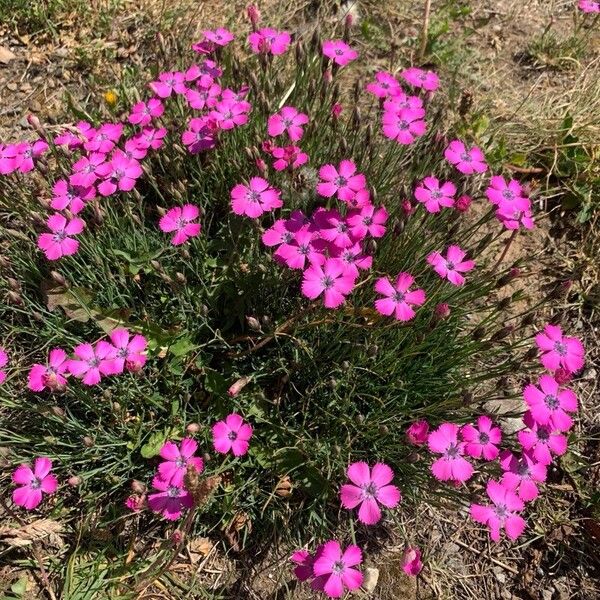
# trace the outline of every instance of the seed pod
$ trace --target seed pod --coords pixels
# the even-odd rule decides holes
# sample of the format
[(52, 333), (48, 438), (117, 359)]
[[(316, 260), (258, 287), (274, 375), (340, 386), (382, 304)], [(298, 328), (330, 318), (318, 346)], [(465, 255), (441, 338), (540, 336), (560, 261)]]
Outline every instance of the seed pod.
[(380, 425), (378, 429), (380, 434), (382, 435), (386, 435), (389, 433), (389, 429), (386, 425), (382, 424), (383, 425)]
[(10, 261), (4, 256), (0, 256), (0, 268), (3, 269), (8, 269), (10, 266)]
[(77, 487), (82, 483), (82, 479), (80, 477), (76, 476), (71, 476), (67, 481), (68, 485), (72, 487)]
[(90, 448), (94, 446), (94, 440), (89, 436), (84, 436), (82, 439), (83, 445), (89, 448)]
[(155, 260), (151, 260), (150, 263), (154, 269), (160, 272), (161, 270), (162, 272), (162, 267), (160, 263), (159, 262)]
[(178, 283), (185, 285), (187, 283), (187, 279), (184, 274), (180, 272), (176, 272), (175, 276)]
[(58, 406), (52, 406), (50, 409), (53, 415), (54, 415), (60, 418), (64, 418), (66, 414), (64, 409)]
[(200, 431), (201, 427), (198, 423), (191, 423), (186, 426), (186, 432), (189, 434), (194, 434)]
[(522, 319), (521, 324), (523, 326), (530, 326), (534, 324), (535, 322), (536, 316), (537, 316), (535, 312), (533, 312), (528, 314)]
[(500, 310), (504, 310), (511, 304), (512, 298), (510, 297), (506, 297), (499, 301), (497, 305), (499, 311)]
[(275, 494), (281, 497), (288, 497), (292, 492), (293, 486), (288, 474), (280, 479), (276, 486), (275, 490)]
[(9, 286), (12, 290), (16, 292), (20, 292), (21, 290), (21, 286), (19, 282), (15, 279), (12, 277), (7, 277), (6, 279)]
[(141, 494), (145, 493), (147, 489), (147, 487), (143, 482), (136, 480), (132, 480), (131, 485), (131, 489), (134, 493)]
[(237, 380), (228, 388), (228, 394), (231, 398), (237, 396), (240, 392), (251, 380), (249, 377), (242, 377)]
[(491, 342), (495, 342), (500, 341), (504, 339), (510, 335), (514, 330), (514, 326), (509, 325), (502, 328), (493, 334), (490, 339)]
[(17, 305), (23, 305), (24, 303), (22, 297), (17, 293), (13, 291), (9, 291), (7, 294), (7, 298), (9, 302), (9, 303)]
[(528, 350), (524, 356), (523, 360), (526, 361), (530, 361), (536, 358), (538, 353), (538, 348), (534, 347)]

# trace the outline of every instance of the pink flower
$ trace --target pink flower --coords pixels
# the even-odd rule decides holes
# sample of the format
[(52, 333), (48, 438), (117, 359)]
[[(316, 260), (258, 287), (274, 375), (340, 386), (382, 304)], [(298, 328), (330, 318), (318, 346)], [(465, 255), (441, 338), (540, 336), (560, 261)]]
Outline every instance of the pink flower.
[(247, 103), (243, 102), (237, 102), (234, 100), (224, 100), (217, 103), (215, 107), (211, 112), (209, 116), (217, 123), (220, 129), (225, 130), (230, 130), (237, 126), (243, 125), (248, 122), (248, 110)]
[(451, 245), (447, 251), (446, 259), (438, 252), (434, 252), (427, 256), (427, 261), (442, 278), (447, 278), (453, 285), (462, 286), (465, 282), (465, 277), (461, 274), (472, 270), (475, 266), (474, 260), (463, 260), (467, 253), (455, 245)]
[(249, 34), (248, 41), (253, 52), (257, 54), (261, 53), (265, 54), (270, 53), (274, 55), (280, 55), (286, 52), (291, 41), (291, 37), (289, 33), (285, 31), (279, 31), (269, 28), (264, 28)]
[(16, 147), (14, 144), (4, 145), (0, 143), (0, 175), (7, 175), (12, 173), (16, 170), (15, 161), (16, 151)]
[(387, 210), (383, 207), (378, 208), (369, 204), (364, 206), (358, 211), (351, 211), (348, 215), (346, 221), (349, 227), (351, 235), (356, 239), (360, 240), (364, 238), (368, 235), (375, 238), (379, 238), (383, 236), (386, 230), (385, 226), (388, 216)]
[(403, 109), (399, 112), (385, 111), (382, 117), (382, 130), (385, 137), (392, 139), (403, 145), (408, 145), (414, 142), (415, 138), (424, 135), (426, 128), (426, 123), (423, 119), (425, 112), (423, 108), (416, 108), (412, 109)]
[(255, 28), (260, 20), (260, 12), (256, 4), (249, 4), (246, 8), (246, 14), (253, 28)]
[(415, 87), (421, 88), (432, 92), (438, 89), (439, 85), (439, 78), (435, 72), (431, 71), (425, 71), (415, 67), (411, 67), (401, 72), (401, 76), (406, 82)]
[(358, 52), (354, 50), (342, 40), (325, 40), (322, 45), (322, 50), (323, 54), (339, 66), (344, 66), (355, 60), (358, 56)]
[(153, 118), (159, 118), (164, 112), (164, 105), (158, 98), (152, 98), (145, 102), (139, 102), (133, 105), (130, 115), (128, 117), (128, 121), (132, 124), (143, 126), (146, 126), (150, 124)]
[(541, 333), (538, 333), (535, 338), (536, 344), (542, 352), (540, 360), (545, 368), (552, 371), (562, 368), (570, 372), (575, 373), (583, 367), (585, 361), (584, 356), (585, 352), (584, 347), (580, 340), (576, 338), (563, 336), (560, 326), (548, 324)]
[(59, 213), (55, 213), (48, 218), (47, 225), (52, 233), (42, 233), (38, 238), (38, 247), (44, 251), (45, 255), (48, 260), (56, 260), (64, 256), (69, 256), (75, 254), (79, 247), (79, 242), (68, 236), (76, 235), (82, 232), (85, 226), (85, 222), (82, 219), (76, 218), (69, 220)]
[(105, 154), (111, 152), (118, 142), (122, 135), (123, 129), (123, 124), (104, 123), (99, 129), (90, 129), (85, 132), (87, 140), (84, 144), (84, 148), (89, 152), (97, 152)]
[(33, 471), (28, 464), (22, 464), (14, 471), (12, 476), (13, 482), (19, 486), (13, 491), (12, 498), (15, 504), (23, 507), (28, 510), (33, 510), (41, 503), (42, 499), (43, 493), (52, 494), (56, 491), (58, 484), (56, 477), (50, 474), (52, 467), (52, 461), (46, 457), (37, 457), (34, 462), (34, 466)]
[(76, 214), (80, 212), (84, 207), (86, 202), (95, 197), (95, 191), (93, 186), (86, 187), (74, 186), (62, 179), (55, 182), (53, 186), (53, 196), (50, 204), (53, 209), (58, 210), (63, 210), (68, 209), (71, 213)]
[(500, 444), (502, 437), (501, 428), (494, 426), (492, 419), (488, 416), (482, 415), (477, 419), (477, 428), (469, 424), (464, 426), (461, 430), (461, 438), (466, 442), (465, 453), (470, 456), (476, 458), (482, 458), (489, 461), (497, 458), (499, 453), (498, 443)]
[(197, 206), (190, 204), (185, 204), (184, 206), (171, 208), (159, 221), (159, 227), (161, 231), (169, 233), (176, 232), (171, 239), (171, 245), (180, 245), (188, 241), (189, 238), (198, 236), (201, 230), (201, 223), (193, 223), (199, 216), (200, 211)]
[(198, 446), (197, 442), (190, 438), (186, 438), (181, 441), (179, 446), (175, 443), (171, 441), (165, 442), (161, 448), (159, 455), (167, 462), (163, 462), (158, 465), (158, 473), (162, 479), (172, 485), (179, 487), (183, 487), (184, 479), (188, 466), (192, 465), (195, 470), (200, 474), (204, 468), (203, 458), (194, 456)]
[(337, 308), (344, 303), (346, 295), (350, 294), (355, 285), (355, 277), (353, 272), (345, 267), (343, 263), (338, 259), (327, 259), (323, 265), (313, 264), (305, 271), (301, 289), (303, 295), (313, 300), (323, 294), (324, 298), (324, 306), (328, 308)]
[(186, 90), (185, 81), (185, 75), (180, 72), (164, 72), (159, 75), (158, 80), (150, 83), (149, 86), (155, 94), (162, 98), (167, 98), (171, 96), (174, 91), (177, 94), (184, 94)]
[(336, 120), (339, 119), (340, 116), (343, 110), (343, 106), (341, 104), (337, 103), (331, 106), (331, 113), (332, 117)]
[(408, 547), (404, 552), (402, 560), (402, 566), (403, 570), (407, 575), (412, 576), (417, 576), (421, 571), (423, 567), (423, 564), (421, 560), (421, 553), (419, 549), (415, 547)]
[(109, 196), (113, 194), (118, 190), (123, 191), (130, 191), (135, 187), (137, 179), (141, 176), (143, 172), (139, 162), (129, 157), (121, 150), (115, 150), (112, 154), (110, 160), (99, 165), (96, 170), (96, 174), (105, 179), (98, 186), (99, 193), (103, 196)]
[(49, 148), (48, 144), (42, 140), (38, 140), (32, 143), (23, 142), (7, 146), (2, 153), (3, 157), (6, 162), (4, 168), (0, 165), (1, 172), (8, 168), (7, 173), (17, 170), (23, 173), (27, 173), (31, 171), (35, 168), (35, 164), (34, 160), (46, 152)]
[(52, 391), (66, 387), (67, 381), (63, 374), (68, 370), (68, 360), (66, 352), (58, 347), (50, 351), (47, 365), (35, 363), (29, 371), (28, 380), (28, 386), (30, 390), (38, 392), (46, 388)]
[(207, 117), (193, 118), (188, 122), (188, 129), (182, 135), (182, 142), (187, 146), (188, 150), (191, 154), (196, 154), (202, 151), (214, 148), (216, 144), (216, 134), (218, 130), (218, 126), (214, 120)]
[(313, 234), (305, 229), (302, 229), (292, 234), (292, 238), (289, 242), (285, 242), (281, 244), (274, 254), (275, 257), (282, 260), (289, 268), (296, 269), (305, 269), (307, 260), (311, 264), (318, 264), (322, 265), (326, 259), (321, 248), (314, 243)]
[(429, 176), (424, 179), (415, 191), (415, 196), (417, 200), (425, 205), (426, 210), (430, 213), (439, 213), (442, 207), (452, 207), (455, 201), (454, 196), (456, 192), (456, 188), (454, 184), (450, 182), (446, 182), (440, 185), (439, 180), (433, 176)]
[(345, 589), (352, 590), (358, 589), (362, 585), (363, 575), (359, 570), (352, 568), (362, 563), (362, 554), (359, 546), (351, 545), (343, 553), (339, 542), (333, 540), (324, 544), (314, 563), (313, 571), (316, 578), (313, 584), (314, 589), (322, 589), (330, 598), (340, 598), (345, 594)]
[(462, 173), (468, 175), (475, 173), (484, 173), (487, 169), (487, 165), (485, 161), (485, 157), (481, 149), (475, 146), (470, 149), (466, 148), (464, 142), (457, 140), (453, 140), (446, 149), (444, 155), (447, 161), (454, 165)]
[[(205, 108), (214, 108), (221, 98), (222, 91), (220, 86), (215, 83), (210, 86), (199, 90), (189, 89), (185, 95), (189, 105), (192, 108), (201, 110)], [(223, 100), (230, 100), (228, 98), (223, 97)]]
[(224, 28), (218, 28), (214, 30), (207, 30), (203, 32), (205, 38), (215, 44), (215, 45), (223, 47), (229, 44), (234, 39), (234, 35), (228, 30)]
[(69, 372), (76, 377), (81, 379), (85, 385), (95, 385), (99, 383), (102, 376), (110, 375), (114, 372), (112, 362), (115, 356), (115, 348), (108, 342), (101, 340), (94, 346), (88, 343), (84, 343), (79, 345), (74, 349), (74, 353), (77, 358), (71, 359), (67, 362)]
[(389, 97), (384, 101), (383, 106), (384, 112), (390, 112), (398, 114), (405, 109), (423, 109), (423, 101), (420, 97), (406, 94), (406, 93), (400, 90), (399, 92)]
[(535, 460), (532, 454), (525, 451), (518, 457), (509, 451), (503, 451), (500, 455), (500, 465), (505, 472), (501, 481), (502, 485), (508, 489), (517, 492), (518, 496), (525, 502), (533, 500), (538, 497), (538, 490), (536, 482), (545, 482), (547, 475), (547, 469), (545, 465)]
[(471, 504), (470, 511), (472, 519), (489, 527), (491, 539), (497, 542), (500, 538), (500, 533), (503, 528), (508, 538), (514, 540), (520, 536), (525, 528), (526, 524), (523, 518), (517, 514), (525, 508), (523, 502), (514, 491), (508, 489), (496, 481), (490, 480), (487, 484), (487, 494), (494, 505), (485, 505)]
[(290, 140), (294, 142), (300, 140), (303, 135), (303, 131), (302, 126), (308, 123), (309, 120), (308, 115), (299, 112), (296, 108), (289, 106), (284, 106), (279, 112), (273, 115), (268, 118), (268, 133), (271, 137), (278, 136), (287, 131)]
[(572, 418), (566, 413), (577, 412), (578, 405), (576, 393), (569, 389), (561, 389), (557, 381), (551, 375), (542, 375), (538, 381), (539, 387), (529, 383), (524, 389), (523, 396), (535, 421), (542, 425), (547, 425), (560, 431), (568, 431), (572, 425)]
[(159, 492), (148, 495), (148, 504), (151, 510), (162, 514), (165, 519), (172, 521), (177, 520), (181, 515), (185, 508), (191, 508), (193, 505), (193, 496), (181, 486), (177, 486), (169, 482), (162, 479), (158, 475), (153, 478), (152, 485)]
[(434, 431), (429, 434), (428, 441), (429, 451), (443, 455), (432, 464), (431, 469), (434, 476), (439, 480), (443, 481), (452, 480), (458, 482), (465, 482), (473, 475), (473, 467), (464, 457), (466, 443), (458, 441), (459, 426), (452, 423), (443, 423)]
[(149, 148), (158, 149), (164, 145), (164, 137), (166, 136), (167, 132), (166, 128), (159, 128), (145, 127), (132, 138), (136, 141), (138, 148), (149, 149)]
[(96, 171), (101, 164), (106, 160), (106, 155), (102, 153), (92, 153), (87, 156), (82, 157), (72, 165), (73, 173), (69, 176), (69, 181), (72, 185), (86, 188), (92, 186), (98, 178)]
[(600, 2), (593, 0), (579, 0), (578, 6), (581, 11), (585, 13), (600, 13)]
[(549, 465), (552, 461), (552, 454), (560, 456), (566, 452), (567, 448), (567, 438), (554, 428), (553, 424), (543, 425), (539, 424), (533, 417), (530, 411), (527, 411), (523, 417), (523, 421), (527, 428), (522, 430), (517, 433), (518, 440), (524, 450), (530, 451), (535, 459), (542, 464)]
[(534, 222), (532, 213), (530, 200), (526, 198), (518, 198), (512, 202), (504, 202), (500, 203), (495, 215), (503, 224), (507, 229), (512, 230), (518, 229), (521, 226), (529, 230), (534, 229)]
[(122, 373), (126, 367), (128, 371), (137, 372), (144, 366), (147, 357), (144, 353), (147, 347), (147, 341), (145, 337), (141, 335), (137, 335), (131, 336), (128, 330), (120, 327), (110, 332), (110, 339), (116, 350), (115, 356), (112, 362), (111, 370), (113, 374), (118, 374)]
[(375, 81), (371, 82), (366, 85), (366, 90), (374, 95), (378, 98), (385, 98), (389, 96), (395, 96), (401, 94), (402, 90), (400, 84), (397, 79), (387, 72), (381, 71), (375, 75)]
[(213, 445), (216, 451), (224, 454), (230, 451), (237, 457), (245, 455), (249, 447), (249, 440), (251, 439), (253, 432), (251, 425), (243, 421), (242, 417), (238, 413), (233, 413), (227, 416), (225, 420), (219, 421), (213, 425), (212, 429), (213, 441)]
[(414, 277), (408, 273), (403, 272), (398, 275), (395, 285), (392, 285), (387, 277), (379, 278), (375, 284), (375, 291), (386, 297), (375, 300), (375, 307), (380, 314), (388, 316), (394, 314), (396, 319), (402, 321), (408, 321), (415, 317), (415, 312), (412, 306), (421, 306), (425, 301), (425, 293), (423, 289), (409, 290), (410, 286), (414, 283)]
[(372, 268), (372, 256), (366, 255), (363, 251), (360, 243), (357, 243), (352, 246), (342, 249), (335, 247), (329, 247), (329, 252), (331, 257), (340, 259), (343, 262), (348, 273), (353, 275), (353, 277), (358, 278), (360, 269), (366, 270)]
[(313, 567), (315, 558), (306, 550), (296, 550), (289, 559), (297, 565), (293, 571), (299, 581), (305, 581), (313, 577)]
[(314, 221), (313, 227), (318, 231), (318, 236), (323, 239), (331, 243), (338, 248), (347, 248), (353, 246), (356, 240), (353, 238), (346, 220), (340, 215), (338, 211), (334, 209), (329, 211), (325, 210), (319, 211)]
[(0, 347), (0, 384), (4, 383), (4, 380), (5, 382), (7, 376), (5, 370), (4, 372), (4, 368), (8, 363), (8, 355), (4, 349), (4, 348)]
[(245, 215), (251, 218), (256, 218), (268, 211), (281, 207), (283, 204), (280, 197), (280, 191), (271, 187), (268, 181), (259, 177), (254, 177), (249, 180), (249, 185), (237, 184), (231, 191), (231, 203), (232, 211), (237, 215)]
[(131, 494), (133, 495), (128, 496), (124, 503), (126, 507), (130, 510), (134, 512), (138, 512), (142, 510), (145, 504), (146, 500), (145, 496), (141, 496), (136, 494)]
[(267, 246), (272, 247), (282, 244), (290, 244), (294, 239), (294, 233), (307, 226), (308, 222), (302, 211), (296, 210), (291, 214), (289, 219), (279, 219), (275, 221), (274, 225), (263, 233), (262, 238), (263, 243)]
[(498, 205), (509, 202), (513, 202), (518, 198), (524, 198), (522, 187), (516, 180), (511, 180), (507, 183), (502, 176), (493, 176), (490, 181), (490, 185), (486, 190), (486, 195), (491, 203)]
[(319, 170), (319, 176), (322, 181), (317, 184), (317, 192), (322, 196), (327, 197), (331, 197), (336, 194), (340, 200), (348, 202), (352, 201), (356, 193), (366, 188), (366, 179), (363, 173), (356, 173), (356, 166), (353, 161), (345, 159), (340, 162), (338, 168), (331, 164), (323, 165)]
[(375, 464), (371, 470), (366, 462), (354, 462), (347, 468), (347, 475), (352, 484), (343, 484), (340, 491), (340, 500), (343, 507), (349, 509), (353, 509), (360, 505), (358, 512), (359, 521), (368, 525), (373, 525), (381, 520), (381, 512), (379, 504), (389, 508), (397, 506), (401, 499), (400, 490), (395, 486), (390, 484), (394, 476), (392, 469), (388, 465), (381, 463)]
[(273, 163), (274, 170), (281, 171), (289, 167), (293, 169), (297, 168), (307, 163), (309, 159), (309, 155), (305, 153), (297, 146), (292, 145), (285, 147), (273, 147), (271, 151), (272, 156), (276, 159)]
[(406, 436), (409, 443), (413, 445), (418, 446), (422, 445), (426, 443), (428, 438), (429, 426), (428, 422), (425, 420), (420, 420), (412, 423), (408, 428), (406, 432)]

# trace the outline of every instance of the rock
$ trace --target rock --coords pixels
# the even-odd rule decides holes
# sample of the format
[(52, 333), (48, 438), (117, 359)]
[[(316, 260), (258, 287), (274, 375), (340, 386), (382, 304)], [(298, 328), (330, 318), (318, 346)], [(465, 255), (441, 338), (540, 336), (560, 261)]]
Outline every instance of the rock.
[(16, 55), (14, 53), (4, 46), (0, 46), (0, 63), (5, 64), (7, 64), (13, 60), (16, 59)]
[(377, 585), (379, 578), (379, 569), (375, 568), (367, 567), (364, 572), (364, 578), (363, 582), (362, 587), (366, 593), (372, 593)]
[(504, 584), (506, 581), (506, 574), (504, 570), (500, 567), (494, 567), (492, 570), (496, 579), (500, 584)]

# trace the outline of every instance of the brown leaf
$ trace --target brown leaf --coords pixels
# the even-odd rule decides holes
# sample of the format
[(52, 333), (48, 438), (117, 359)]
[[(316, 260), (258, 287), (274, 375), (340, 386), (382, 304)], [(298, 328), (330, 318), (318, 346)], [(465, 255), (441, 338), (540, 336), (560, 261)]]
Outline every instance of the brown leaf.
[(281, 497), (287, 497), (292, 493), (293, 485), (289, 476), (286, 475), (280, 479), (275, 489), (276, 494)]
[(30, 545), (34, 542), (44, 540), (53, 546), (60, 547), (64, 546), (64, 542), (60, 534), (63, 530), (63, 526), (59, 523), (51, 519), (43, 518), (32, 522), (19, 528), (3, 527), (0, 528), (0, 541), (13, 547), (22, 547)]
[(252, 523), (246, 513), (238, 512), (224, 532), (226, 538), (235, 553), (241, 550), (239, 543), (240, 537), (240, 533), (243, 529), (247, 529), (247, 532), (250, 533), (252, 529)]
[(0, 46), (0, 63), (5, 64), (7, 64), (13, 60), (16, 59), (16, 55), (14, 53), (4, 46)]
[(191, 540), (188, 544), (188, 549), (192, 563), (194, 564), (204, 557), (208, 556), (214, 546), (210, 539), (205, 537), (200, 537)]

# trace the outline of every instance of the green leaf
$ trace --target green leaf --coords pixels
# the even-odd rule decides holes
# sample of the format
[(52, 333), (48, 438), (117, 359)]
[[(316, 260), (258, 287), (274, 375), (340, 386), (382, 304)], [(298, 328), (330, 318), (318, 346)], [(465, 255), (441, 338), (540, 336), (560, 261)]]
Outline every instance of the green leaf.
[(27, 581), (28, 581), (26, 576), (22, 576), (17, 582), (10, 586), (10, 590), (19, 597), (23, 597), (27, 590)]
[(159, 432), (154, 432), (150, 437), (148, 441), (141, 447), (140, 452), (143, 458), (149, 459), (157, 455), (167, 438), (167, 433), (163, 431)]
[(205, 371), (204, 387), (208, 392), (219, 395), (225, 394), (228, 388), (227, 383), (225, 379), (218, 371), (211, 369), (206, 368)]
[(186, 355), (195, 349), (199, 347), (199, 346), (195, 344), (188, 338), (183, 338), (169, 346), (169, 352), (176, 357), (181, 357)]

